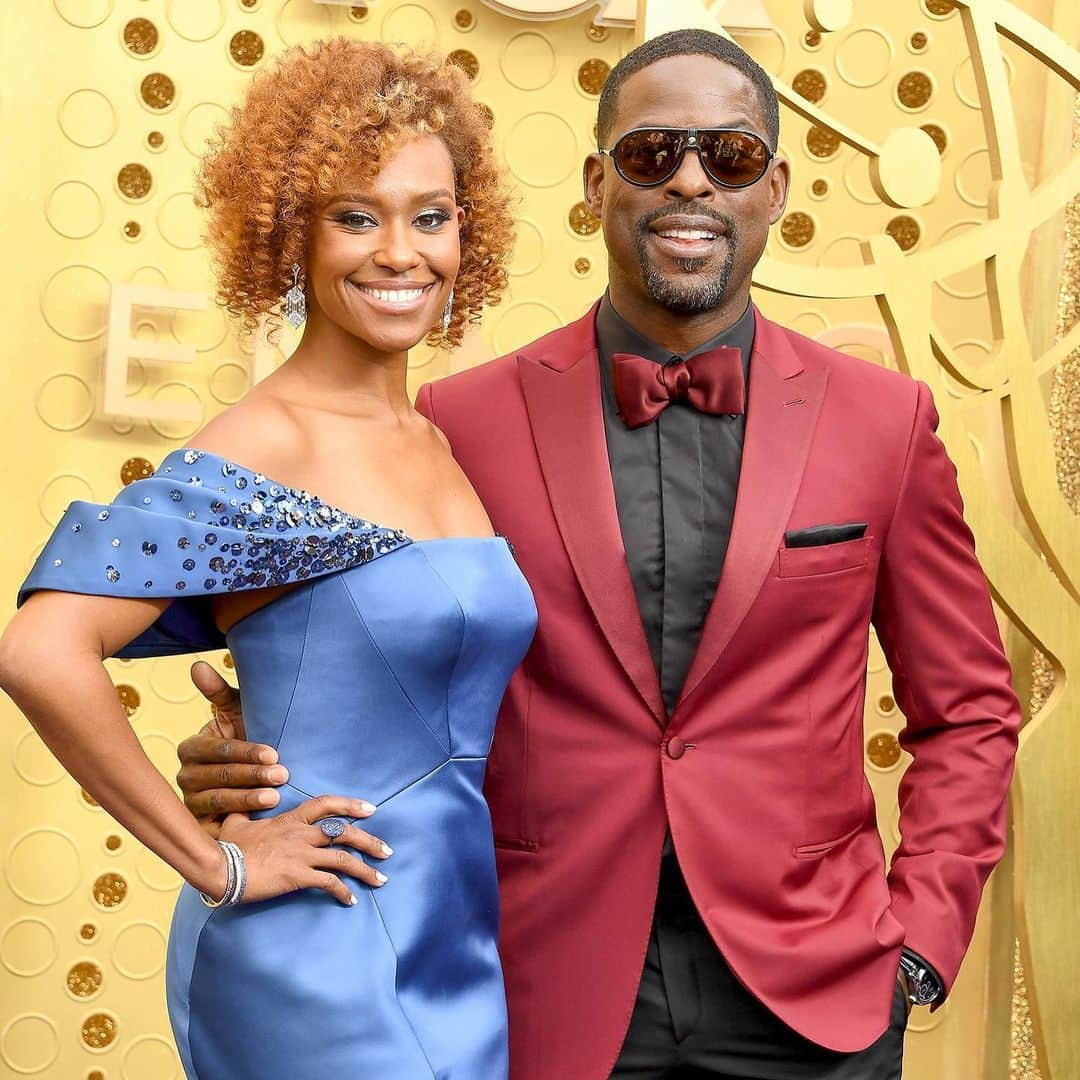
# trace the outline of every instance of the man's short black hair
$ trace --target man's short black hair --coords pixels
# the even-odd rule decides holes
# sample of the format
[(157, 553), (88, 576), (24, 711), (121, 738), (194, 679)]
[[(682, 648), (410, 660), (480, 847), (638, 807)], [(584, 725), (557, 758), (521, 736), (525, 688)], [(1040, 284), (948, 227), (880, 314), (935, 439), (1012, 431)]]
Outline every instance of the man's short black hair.
[(737, 69), (753, 83), (757, 91), (765, 124), (765, 135), (772, 149), (777, 149), (779, 137), (779, 103), (769, 76), (746, 52), (728, 38), (704, 29), (686, 29), (672, 31), (648, 40), (625, 55), (615, 66), (605, 82), (599, 99), (597, 131), (600, 145), (605, 146), (613, 127), (618, 93), (622, 84), (628, 77), (658, 61), (670, 57), (696, 55), (710, 56)]

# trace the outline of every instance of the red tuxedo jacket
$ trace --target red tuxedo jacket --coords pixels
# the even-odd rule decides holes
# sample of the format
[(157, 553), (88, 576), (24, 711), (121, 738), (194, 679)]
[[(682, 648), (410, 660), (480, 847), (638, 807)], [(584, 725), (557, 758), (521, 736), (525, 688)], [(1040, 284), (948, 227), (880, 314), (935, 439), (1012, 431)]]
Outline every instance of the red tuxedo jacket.
[[(702, 917), (737, 977), (781, 1019), (815, 1042), (843, 1052), (865, 1048), (886, 1028), (902, 942), (924, 956), (951, 986), (969, 942), (984, 881), (1004, 848), (1008, 790), (1020, 714), (987, 591), (927, 386), (814, 343), (757, 315), (742, 466), (730, 544), (712, 607), (677, 707), (668, 719), (643, 629), (620, 537), (601, 411), (593, 308), (586, 317), (508, 356), (421, 388), (417, 406), (442, 429), (500, 532), (511, 540), (539, 607), (539, 629), (528, 656), (511, 681), (497, 724), (486, 785), (497, 847), (502, 903), (502, 951), (510, 1013), (511, 1072), (515, 1080), (601, 1080), (608, 1076), (628, 1028), (649, 937), (665, 830), (670, 827), (684, 876)], [(863, 711), (870, 624), (874, 625), (893, 673), (895, 696), (908, 721), (901, 742), (915, 757), (900, 786), (902, 842), (887, 876), (863, 759)], [(869, 522), (864, 538), (817, 547), (784, 548), (784, 530), (847, 522)]]

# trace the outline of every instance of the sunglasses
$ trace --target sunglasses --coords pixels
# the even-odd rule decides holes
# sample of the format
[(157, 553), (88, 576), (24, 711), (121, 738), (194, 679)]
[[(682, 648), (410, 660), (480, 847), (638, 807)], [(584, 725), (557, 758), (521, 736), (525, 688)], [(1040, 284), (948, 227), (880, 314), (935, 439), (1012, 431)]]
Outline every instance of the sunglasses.
[(610, 156), (619, 175), (628, 182), (638, 187), (650, 187), (664, 183), (677, 173), (688, 150), (696, 151), (706, 173), (714, 183), (726, 188), (742, 188), (752, 185), (763, 177), (774, 154), (762, 138), (753, 133), (736, 129), (654, 128), (633, 129), (621, 137), (610, 150), (599, 149), (599, 153)]

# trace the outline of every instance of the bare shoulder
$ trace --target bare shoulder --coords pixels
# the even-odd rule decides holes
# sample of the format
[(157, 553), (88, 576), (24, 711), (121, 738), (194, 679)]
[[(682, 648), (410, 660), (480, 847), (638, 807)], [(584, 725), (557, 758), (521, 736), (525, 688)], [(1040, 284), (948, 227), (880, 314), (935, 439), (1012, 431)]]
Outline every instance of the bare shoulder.
[(220, 413), (190, 440), (190, 445), (257, 471), (273, 474), (293, 462), (304, 453), (305, 445), (304, 434), (295, 417), (286, 405), (272, 395), (251, 392), (239, 402)]

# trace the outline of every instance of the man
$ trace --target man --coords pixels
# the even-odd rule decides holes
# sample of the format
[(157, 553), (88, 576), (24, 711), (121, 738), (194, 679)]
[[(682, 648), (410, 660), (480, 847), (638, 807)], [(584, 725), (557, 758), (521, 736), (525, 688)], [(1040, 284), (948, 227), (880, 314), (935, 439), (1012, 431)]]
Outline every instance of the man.
[[(701, 30), (661, 36), (632, 51), (615, 67), (599, 102), (599, 151), (585, 161), (586, 202), (601, 219), (610, 259), (610, 290), (586, 317), (506, 357), (423, 388), (416, 405), (443, 429), (499, 531), (511, 538), (540, 608), (540, 630), (502, 705), (486, 781), (499, 857), (504, 963), (511, 1020), (511, 1068), (516, 1080), (727, 1077), (883, 1080), (898, 1077), (909, 1000), (941, 1003), (970, 940), (982, 887), (1005, 842), (1005, 803), (1020, 717), (989, 599), (926, 386), (812, 343), (766, 320), (749, 304), (750, 275), (787, 200), (790, 168), (777, 154), (778, 104), (766, 74), (731, 42)], [(900, 788), (902, 842), (887, 874), (861, 758), (867, 634), (875, 625), (908, 723), (901, 743), (915, 756)], [(197, 814), (249, 808), (270, 794), (235, 789), (280, 781), (271, 750), (222, 741), (226, 720), (183, 746), (180, 782)], [(202, 668), (199, 684), (238, 723), (234, 696)]]

